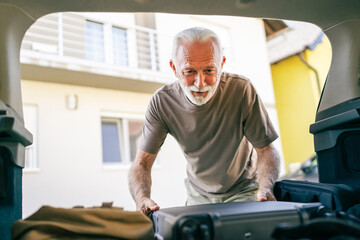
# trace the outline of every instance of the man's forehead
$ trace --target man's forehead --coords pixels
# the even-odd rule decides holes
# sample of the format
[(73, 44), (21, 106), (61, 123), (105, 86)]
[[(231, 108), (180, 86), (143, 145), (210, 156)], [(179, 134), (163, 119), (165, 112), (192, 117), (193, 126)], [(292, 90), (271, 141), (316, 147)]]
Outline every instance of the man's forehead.
[(203, 43), (195, 42), (193, 43), (183, 44), (179, 46), (177, 55), (179, 59), (177, 60), (182, 61), (198, 61), (205, 60), (209, 61), (212, 58), (216, 59), (219, 58), (220, 52), (216, 47), (217, 46), (209, 42)]
[(207, 68), (214, 68), (218, 65), (216, 64), (218, 61), (218, 56), (214, 55), (198, 56), (195, 55), (194, 57), (186, 55), (182, 55), (184, 56), (179, 56), (178, 61), (178, 63), (182, 65), (183, 68), (192, 68), (196, 67)]
[(214, 49), (218, 49), (219, 48), (214, 40), (210, 38), (210, 39), (203, 41), (188, 41), (184, 40), (179, 43), (179, 49), (181, 48), (185, 50), (188, 49), (197, 48), (201, 47), (202, 48)]
[(216, 63), (215, 60), (211, 63), (207, 63), (205, 64), (190, 62), (185, 60), (184, 62), (183, 60), (183, 69), (191, 69), (196, 68), (209, 69), (213, 69), (217, 67), (215, 63)]

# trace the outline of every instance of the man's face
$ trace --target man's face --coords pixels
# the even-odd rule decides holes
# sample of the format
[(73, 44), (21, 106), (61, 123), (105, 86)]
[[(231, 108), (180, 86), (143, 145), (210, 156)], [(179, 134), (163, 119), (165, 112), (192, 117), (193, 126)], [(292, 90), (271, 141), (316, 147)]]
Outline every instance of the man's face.
[(202, 105), (208, 102), (213, 96), (216, 90), (220, 80), (222, 67), (226, 59), (221, 57), (218, 47), (213, 40), (201, 43), (197, 42), (193, 43), (184, 43), (180, 45), (177, 54), (177, 66), (170, 60), (170, 65), (179, 81), (184, 93), (191, 102), (197, 105)]

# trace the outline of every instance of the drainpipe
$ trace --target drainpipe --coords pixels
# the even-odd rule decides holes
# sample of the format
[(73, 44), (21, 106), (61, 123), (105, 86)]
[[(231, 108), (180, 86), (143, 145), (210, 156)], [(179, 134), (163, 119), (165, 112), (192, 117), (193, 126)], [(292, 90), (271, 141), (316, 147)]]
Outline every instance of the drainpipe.
[(298, 53), (297, 55), (302, 62), (311, 70), (315, 73), (317, 86), (319, 95), (320, 97), (321, 92), (320, 81), (318, 71), (312, 66), (304, 59), (303, 54), (305, 52), (300, 52), (302, 53)]

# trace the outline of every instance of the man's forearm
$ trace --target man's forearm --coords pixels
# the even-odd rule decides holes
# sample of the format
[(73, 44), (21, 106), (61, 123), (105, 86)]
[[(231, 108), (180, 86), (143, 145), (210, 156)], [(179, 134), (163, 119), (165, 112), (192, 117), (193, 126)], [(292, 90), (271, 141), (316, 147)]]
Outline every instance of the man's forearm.
[(134, 163), (129, 172), (129, 184), (130, 192), (135, 202), (138, 202), (141, 198), (146, 197), (150, 198), (151, 186), (151, 175), (150, 171), (140, 164), (138, 163)]
[(278, 179), (279, 175), (280, 161), (280, 157), (276, 149), (271, 144), (263, 148), (257, 149), (258, 158), (257, 165), (258, 171), (257, 175), (258, 175), (259, 190), (270, 190), (272, 191), (275, 181)]
[(136, 157), (136, 158), (129, 171), (129, 184), (130, 192), (136, 204), (136, 208), (146, 214), (159, 208), (155, 202), (150, 199), (151, 187), (151, 169), (156, 157), (156, 154), (152, 154), (142, 151), (138, 151)]

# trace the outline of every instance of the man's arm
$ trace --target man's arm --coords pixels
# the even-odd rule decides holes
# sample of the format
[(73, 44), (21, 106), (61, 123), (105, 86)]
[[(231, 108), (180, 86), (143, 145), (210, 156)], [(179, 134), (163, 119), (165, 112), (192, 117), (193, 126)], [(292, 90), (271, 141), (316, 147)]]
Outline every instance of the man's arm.
[(273, 187), (279, 175), (280, 162), (280, 158), (278, 153), (272, 143), (267, 146), (262, 148), (255, 148), (257, 152), (258, 157), (257, 164), (257, 173), (258, 177), (259, 189), (257, 195), (257, 200), (260, 201), (276, 201), (276, 200), (273, 194)]
[(150, 199), (151, 187), (151, 169), (157, 155), (138, 150), (135, 160), (131, 167), (129, 171), (129, 186), (131, 194), (136, 204), (136, 209), (142, 212), (147, 215), (152, 212), (159, 209), (159, 207), (154, 201)]

